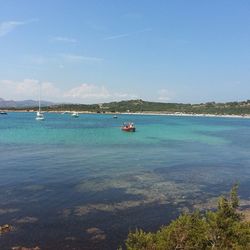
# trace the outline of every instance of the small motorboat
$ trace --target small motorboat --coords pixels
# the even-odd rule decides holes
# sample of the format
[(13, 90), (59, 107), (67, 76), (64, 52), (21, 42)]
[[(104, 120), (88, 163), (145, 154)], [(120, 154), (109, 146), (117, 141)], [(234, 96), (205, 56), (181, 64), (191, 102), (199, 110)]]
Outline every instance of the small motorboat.
[(136, 129), (134, 124), (132, 123), (124, 123), (121, 129), (126, 132), (135, 132)]
[(3, 111), (0, 111), (0, 115), (7, 115), (7, 112)]
[(116, 119), (119, 117), (116, 115), (114, 115), (113, 118)]

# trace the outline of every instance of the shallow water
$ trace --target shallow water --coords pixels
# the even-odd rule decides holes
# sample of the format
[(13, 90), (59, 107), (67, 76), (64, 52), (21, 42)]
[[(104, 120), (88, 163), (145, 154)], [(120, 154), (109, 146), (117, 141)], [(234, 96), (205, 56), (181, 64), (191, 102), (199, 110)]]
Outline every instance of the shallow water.
[[(0, 236), (0, 249), (4, 250), (16, 245), (31, 246), (39, 246), (43, 249), (115, 249), (123, 243), (128, 231), (139, 227), (148, 230), (155, 230), (161, 225), (167, 223), (183, 210), (192, 209), (193, 205), (205, 203), (211, 198), (228, 191), (235, 180), (240, 183), (240, 195), (242, 199), (250, 200), (249, 193), (250, 182), (249, 178), (250, 168), (250, 119), (224, 118), (119, 115), (115, 120), (112, 115), (84, 114), (77, 118), (59, 114), (46, 114), (46, 121), (36, 121), (33, 113), (10, 113), (6, 116), (0, 116), (0, 173), (0, 225), (7, 223), (14, 226), (14, 231)], [(120, 125), (126, 121), (133, 121), (137, 127), (137, 133), (128, 133), (120, 131)]]

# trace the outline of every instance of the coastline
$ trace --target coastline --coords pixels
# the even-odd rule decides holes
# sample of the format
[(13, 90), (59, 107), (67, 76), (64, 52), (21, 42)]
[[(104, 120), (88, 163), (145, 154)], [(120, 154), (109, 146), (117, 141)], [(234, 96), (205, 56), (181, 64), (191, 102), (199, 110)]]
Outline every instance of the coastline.
[(176, 112), (172, 113), (156, 112), (145, 112), (141, 113), (120, 113), (123, 114), (130, 115), (128, 114), (135, 115), (153, 115), (170, 116), (174, 116), (195, 117), (205, 117), (222, 118), (243, 118), (250, 119), (250, 115), (233, 115), (213, 114), (194, 114), (184, 113)]
[[(186, 117), (201, 117), (220, 118), (233, 118), (250, 119), (250, 114), (234, 115), (235, 114), (230, 115), (218, 114), (207, 114), (193, 113), (171, 112), (172, 113), (164, 112), (154, 112), (150, 111), (142, 112), (109, 112), (101, 113), (86, 111), (76, 111), (80, 114), (94, 114), (113, 115), (148, 115), (153, 116), (151, 115), (160, 116), (167, 116)], [(34, 110), (29, 110), (31, 111), (23, 110), (16, 110), (0, 109), (0, 111), (5, 111), (9, 113), (14, 112), (12, 113), (20, 112), (31, 113), (35, 113), (38, 111)], [(45, 111), (42, 113), (53, 113), (64, 114), (62, 113), (69, 114), (73, 112), (74, 111), (64, 110), (62, 111)]]

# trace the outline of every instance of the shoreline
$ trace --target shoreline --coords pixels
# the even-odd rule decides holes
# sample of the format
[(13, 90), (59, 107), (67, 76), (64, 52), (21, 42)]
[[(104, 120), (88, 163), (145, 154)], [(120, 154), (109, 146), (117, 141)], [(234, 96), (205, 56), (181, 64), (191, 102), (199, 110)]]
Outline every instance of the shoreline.
[[(189, 114), (191, 113), (173, 112), (169, 113), (163, 112), (150, 112), (152, 111), (144, 112), (109, 112), (101, 113), (86, 111), (76, 111), (80, 114), (93, 114), (112, 115), (148, 115), (163, 116), (167, 116), (186, 117), (201, 117), (220, 118), (233, 118), (250, 119), (250, 114), (234, 115), (213, 114), (201, 114), (197, 113), (196, 115), (195, 113)], [(16, 110), (0, 109), (1, 112), (1, 110), (6, 112), (9, 113), (13, 112), (14, 113), (35, 113), (38, 111), (34, 110), (29, 110), (31, 111), (23, 110)], [(45, 111), (42, 113), (53, 113), (64, 114), (62, 113), (69, 114), (73, 112), (74, 111), (63, 110), (65, 111)]]
[(141, 113), (120, 113), (123, 114), (130, 115), (128, 114), (135, 115), (151, 115), (168, 116), (173, 116), (182, 117), (180, 116), (187, 117), (205, 117), (222, 118), (239, 118), (250, 119), (250, 115), (231, 115), (209, 114), (196, 114), (182, 113), (178, 112), (174, 113), (170, 113), (152, 112), (145, 112)]

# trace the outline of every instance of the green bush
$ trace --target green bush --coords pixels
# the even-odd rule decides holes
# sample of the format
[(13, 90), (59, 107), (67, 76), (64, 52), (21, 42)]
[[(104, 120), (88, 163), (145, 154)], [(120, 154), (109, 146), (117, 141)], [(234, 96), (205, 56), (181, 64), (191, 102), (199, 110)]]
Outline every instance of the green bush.
[(241, 213), (237, 209), (239, 205), (239, 201), (237, 193), (238, 186), (235, 184), (231, 190), (229, 198), (224, 197), (220, 197), (218, 203), (217, 211), (208, 211), (204, 213), (198, 211), (188, 214), (182, 214), (175, 220), (170, 223), (170, 225), (163, 227), (155, 233), (147, 233), (142, 230), (137, 230), (134, 232), (130, 232), (126, 241), (126, 249), (131, 250), (201, 250), (205, 249), (222, 250), (227, 250), (231, 249), (240, 250), (245, 250), (250, 249), (250, 222), (245, 222)]

